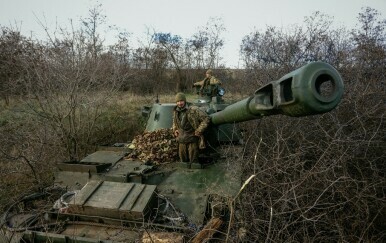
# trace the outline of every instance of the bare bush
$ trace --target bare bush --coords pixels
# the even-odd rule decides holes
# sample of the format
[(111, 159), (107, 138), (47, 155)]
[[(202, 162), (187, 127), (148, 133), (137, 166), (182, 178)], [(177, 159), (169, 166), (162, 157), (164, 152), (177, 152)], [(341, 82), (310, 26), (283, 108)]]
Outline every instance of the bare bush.
[(10, 111), (1, 111), (2, 121), (0, 128), (0, 132), (3, 136), (0, 136), (0, 161), (1, 165), (0, 170), (0, 184), (2, 185), (0, 191), (0, 210), (6, 204), (16, 200), (27, 192), (36, 191), (52, 183), (54, 167), (55, 163), (64, 159), (58, 151), (62, 150), (61, 145), (55, 136), (49, 132), (50, 131), (36, 121), (33, 116), (28, 115), (15, 112), (18, 108), (17, 106), (12, 106), (14, 110)]
[(353, 94), (345, 98), (336, 111), (321, 115), (302, 118), (272, 117), (266, 118), (256, 124), (250, 123), (248, 127), (248, 134), (254, 134), (247, 138), (246, 152), (243, 159), (244, 169), (244, 177), (248, 178), (252, 173), (256, 176), (238, 202), (237, 229), (246, 229), (248, 235), (239, 241), (258, 242), (297, 242), (301, 241), (314, 242), (383, 242), (386, 236), (384, 230), (384, 219), (386, 215), (385, 180), (386, 134), (385, 113), (386, 94), (377, 90), (365, 91), (366, 85), (358, 85), (356, 89), (349, 89)]
[[(248, 123), (248, 134), (254, 134), (248, 137), (244, 158), (244, 179), (256, 175), (238, 202), (237, 223), (233, 229), (235, 240), (247, 242), (363, 242), (384, 242), (386, 237), (384, 219), (386, 215), (385, 200), (385, 166), (386, 148), (385, 133), (386, 91), (384, 86), (385, 46), (385, 20), (379, 20), (380, 14), (375, 10), (366, 7), (358, 18), (361, 28), (352, 31), (350, 39), (346, 32), (331, 32), (322, 20), (309, 19), (309, 30), (322, 31), (323, 35), (316, 35), (311, 49), (306, 48), (302, 38), (296, 41), (301, 51), (289, 55), (293, 58), (296, 53), (301, 54), (300, 59), (310, 54), (320, 54), (319, 59), (335, 63), (341, 72), (345, 85), (344, 99), (334, 112), (311, 117), (299, 118), (269, 117), (256, 124)], [(247, 77), (258, 77), (258, 81), (265, 77), (276, 79), (276, 74), (284, 72), (285, 67), (297, 64), (292, 60), (287, 63), (285, 48), (292, 43), (297, 31), (288, 36), (274, 29), (268, 29), (265, 34), (256, 33), (245, 39), (244, 47), (251, 65), (247, 66)], [(269, 51), (263, 44), (276, 44), (284, 48), (272, 55), (275, 59), (265, 60), (255, 52), (258, 48)], [(264, 65), (275, 68), (263, 70)]]

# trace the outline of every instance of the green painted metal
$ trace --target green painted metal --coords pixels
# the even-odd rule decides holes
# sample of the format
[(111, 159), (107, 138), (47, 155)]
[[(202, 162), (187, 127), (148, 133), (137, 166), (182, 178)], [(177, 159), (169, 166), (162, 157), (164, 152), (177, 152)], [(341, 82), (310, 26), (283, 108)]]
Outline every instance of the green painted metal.
[(343, 94), (343, 82), (341, 77), (334, 67), (326, 63), (320, 62), (312, 62), (284, 76), (279, 80), (270, 82), (265, 86), (255, 91), (254, 95), (228, 106), (222, 111), (217, 112), (210, 115), (213, 124), (236, 123), (260, 118), (264, 116), (280, 114), (296, 117), (305, 116), (324, 113), (330, 111), (336, 107), (340, 101)]
[(203, 169), (187, 169), (185, 163), (175, 163), (167, 166), (174, 168), (174, 171), (167, 176), (157, 187), (160, 193), (170, 199), (172, 203), (184, 213), (191, 221), (197, 225), (201, 225), (204, 221), (205, 213), (208, 201), (208, 196), (211, 194), (218, 194), (223, 196), (232, 198), (236, 195), (241, 186), (241, 182), (240, 177), (233, 168), (225, 163), (216, 163), (206, 167)]
[(155, 103), (152, 107), (148, 117), (147, 125), (145, 130), (148, 131), (155, 131), (155, 130), (171, 128), (172, 126), (172, 119), (173, 109), (175, 105), (174, 103), (169, 103), (163, 104), (159, 103)]
[(78, 214), (96, 216), (113, 218), (114, 219), (144, 221), (149, 214), (154, 205), (155, 197), (154, 192), (157, 186), (137, 183), (123, 183), (107, 181), (98, 181), (90, 180), (69, 202), (69, 207), (68, 211), (72, 214)]

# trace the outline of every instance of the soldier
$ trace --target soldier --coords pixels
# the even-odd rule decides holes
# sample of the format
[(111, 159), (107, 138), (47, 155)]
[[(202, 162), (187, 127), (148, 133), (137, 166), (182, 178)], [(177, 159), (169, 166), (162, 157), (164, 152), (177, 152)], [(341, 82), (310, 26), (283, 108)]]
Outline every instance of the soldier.
[(184, 93), (177, 93), (175, 100), (176, 100), (176, 106), (173, 112), (173, 128), (172, 126), (173, 133), (176, 139), (179, 144), (178, 148), (180, 161), (188, 163), (188, 168), (191, 168), (191, 163), (198, 163), (199, 151), (199, 144), (205, 144), (203, 140), (203, 133), (208, 126), (210, 121), (210, 117), (206, 113), (195, 106), (190, 106), (186, 101), (186, 97)]
[(217, 97), (218, 89), (221, 84), (221, 81), (214, 76), (213, 75), (213, 71), (210, 69), (208, 69), (205, 74), (206, 75), (205, 79), (197, 82), (192, 85), (195, 87), (199, 87), (199, 91), (197, 92), (202, 96), (207, 96), (211, 98), (213, 97)]

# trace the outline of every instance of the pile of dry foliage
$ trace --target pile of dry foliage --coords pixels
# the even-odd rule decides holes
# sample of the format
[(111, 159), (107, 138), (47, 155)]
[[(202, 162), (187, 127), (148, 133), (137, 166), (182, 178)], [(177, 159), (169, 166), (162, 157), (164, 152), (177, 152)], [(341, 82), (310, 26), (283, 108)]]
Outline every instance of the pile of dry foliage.
[(129, 158), (136, 158), (146, 162), (147, 161), (151, 161), (157, 164), (176, 161), (177, 157), (178, 159), (177, 143), (172, 133), (171, 129), (161, 129), (156, 131), (146, 131), (142, 134), (136, 135), (132, 141), (128, 146), (132, 149), (130, 153), (126, 156)]

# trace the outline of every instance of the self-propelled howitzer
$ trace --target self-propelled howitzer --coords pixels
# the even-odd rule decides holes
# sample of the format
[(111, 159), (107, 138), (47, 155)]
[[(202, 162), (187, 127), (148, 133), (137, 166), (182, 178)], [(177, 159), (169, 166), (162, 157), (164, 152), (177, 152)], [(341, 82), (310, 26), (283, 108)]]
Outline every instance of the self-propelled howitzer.
[[(228, 163), (223, 155), (229, 142), (235, 143), (243, 138), (234, 124), (271, 115), (281, 114), (291, 116), (304, 116), (324, 113), (334, 109), (338, 104), (343, 94), (343, 84), (339, 73), (330, 65), (320, 62), (312, 62), (257, 90), (249, 97), (232, 104), (226, 104), (222, 98), (224, 90), (216, 84), (212, 87), (200, 87), (200, 96), (194, 104), (209, 114), (211, 123), (205, 134), (208, 146), (198, 166), (191, 168), (172, 159), (156, 164), (154, 158), (146, 160), (130, 157), (130, 152), (141, 153), (139, 147), (132, 148), (133, 142), (104, 147), (79, 161), (69, 161), (58, 164), (58, 170), (55, 176), (55, 186), (22, 198), (6, 209), (0, 221), (1, 228), (0, 241), (15, 242), (158, 242), (163, 240), (167, 242), (204, 242), (214, 234), (226, 230), (226, 223), (229, 219), (229, 201), (238, 194), (241, 187), (241, 178), (238, 174), (237, 163)], [(157, 132), (166, 131), (172, 127), (172, 114), (175, 103), (164, 104), (157, 102), (151, 106), (143, 108), (143, 113), (148, 119), (146, 131), (159, 137)], [(141, 145), (163, 156), (164, 147), (155, 146), (166, 141), (164, 137), (148, 146)], [(174, 139), (169, 139), (164, 144), (170, 148)], [(232, 146), (232, 148), (242, 150), (244, 146)], [(226, 233), (219, 233), (216, 237), (223, 238)]]

